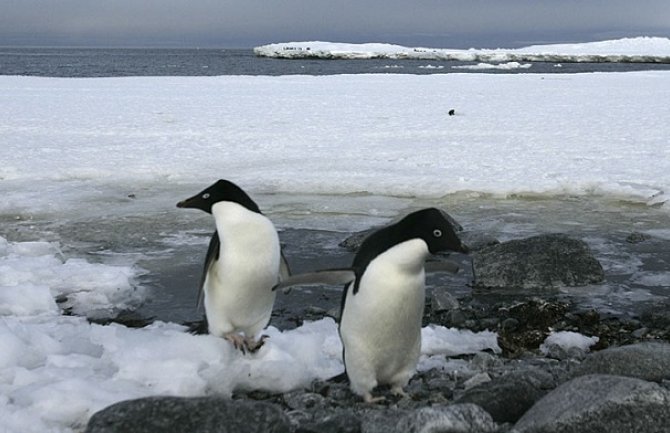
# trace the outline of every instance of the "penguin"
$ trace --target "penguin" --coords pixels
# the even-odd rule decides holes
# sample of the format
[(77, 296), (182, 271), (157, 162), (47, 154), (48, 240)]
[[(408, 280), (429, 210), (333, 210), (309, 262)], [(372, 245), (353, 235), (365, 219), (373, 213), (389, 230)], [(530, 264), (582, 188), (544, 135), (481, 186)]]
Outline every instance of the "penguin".
[(210, 239), (199, 287), (198, 304), (204, 306), (209, 333), (226, 339), (243, 352), (256, 352), (263, 344), (266, 337), (255, 338), (269, 324), (276, 293), (271, 289), (290, 274), (288, 265), (282, 253), (278, 235), (274, 225), (260, 210), (257, 204), (240, 187), (229, 181), (221, 179), (199, 193), (178, 203), (176, 207), (201, 209), (214, 217), (216, 229)]
[(435, 272), (439, 271), (458, 272), (458, 266), (451, 262), (431, 262), (430, 268), (426, 266), (426, 259), (432, 254), (448, 251), (467, 253), (468, 249), (458, 237), (453, 225), (440, 209), (428, 208), (411, 213), (400, 220), (373, 233), (366, 238), (354, 258), (352, 268), (320, 271), (292, 276), (275, 288), (314, 283), (331, 284), (344, 283), (339, 331), (343, 346), (343, 359), (351, 390), (369, 403), (381, 401), (384, 397), (373, 397), (372, 392), (378, 385), (390, 385), (393, 394), (405, 396), (404, 388), (414, 373), (419, 360), (421, 344), (421, 325), (425, 300), (425, 271)]

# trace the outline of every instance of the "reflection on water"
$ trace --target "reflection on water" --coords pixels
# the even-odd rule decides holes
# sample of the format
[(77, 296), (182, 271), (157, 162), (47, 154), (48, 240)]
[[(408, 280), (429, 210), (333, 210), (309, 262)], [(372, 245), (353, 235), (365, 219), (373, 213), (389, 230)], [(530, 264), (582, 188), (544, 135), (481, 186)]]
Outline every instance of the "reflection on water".
[[(474, 194), (461, 194), (427, 200), (359, 195), (353, 196), (304, 196), (275, 194), (256, 196), (266, 214), (275, 221), (293, 272), (347, 266), (353, 255), (337, 245), (351, 233), (386, 222), (413, 209), (426, 206), (438, 206), (448, 211), (469, 232), (485, 234), (503, 241), (545, 233), (561, 232), (586, 241), (605, 269), (606, 281), (603, 285), (565, 289), (557, 293), (539, 293), (538, 296), (561, 296), (605, 312), (633, 313), (645, 304), (670, 297), (670, 214), (664, 209), (601, 197), (520, 197), (504, 199)], [(202, 313), (196, 310), (197, 285), (207, 244), (213, 225), (210, 215), (176, 209), (173, 202), (166, 202), (156, 208), (151, 201), (152, 211), (140, 204), (114, 211), (98, 212), (90, 219), (82, 209), (22, 219), (12, 215), (0, 215), (4, 237), (11, 241), (46, 240), (60, 242), (64, 255), (113, 264), (134, 264), (145, 271), (139, 281), (152, 292), (150, 299), (139, 311), (141, 315), (167, 321), (187, 322), (199, 319)], [(300, 311), (311, 308), (330, 309), (339, 304), (340, 288), (297, 290), (278, 297), (274, 325), (291, 326), (282, 322), (282, 311)], [(457, 256), (463, 270), (458, 276), (430, 276), (428, 282), (433, 287), (443, 287), (460, 297), (471, 294), (472, 271), (468, 256)], [(478, 291), (472, 295), (492, 301), (499, 297), (524, 297), (527, 293)]]

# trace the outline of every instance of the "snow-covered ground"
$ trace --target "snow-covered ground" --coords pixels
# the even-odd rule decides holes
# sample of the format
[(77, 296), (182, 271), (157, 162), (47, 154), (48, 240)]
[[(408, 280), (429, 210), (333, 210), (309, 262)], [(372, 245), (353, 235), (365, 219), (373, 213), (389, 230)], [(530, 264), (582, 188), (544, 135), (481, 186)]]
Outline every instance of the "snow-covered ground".
[(421, 59), (493, 62), (623, 62), (664, 63), (670, 62), (670, 39), (658, 37), (637, 37), (586, 43), (566, 44), (536, 45), (515, 49), (458, 49), (411, 47), (381, 43), (349, 44), (317, 41), (278, 43), (263, 45), (255, 48), (254, 52), (260, 56), (283, 58), (304, 58), (363, 59), (378, 58), (401, 59)]
[[(87, 257), (64, 257), (60, 251), (66, 246), (42, 241), (39, 230), (30, 241), (14, 239), (14, 223), (29, 229), (31, 221), (64, 220), (73, 223), (116, 215), (134, 215), (126, 224), (142, 224), (141, 216), (177, 215), (176, 202), (219, 178), (229, 178), (264, 199), (261, 204), (270, 216), (281, 215), (285, 221), (310, 221), (315, 214), (344, 215), (338, 224), (357, 230), (367, 218), (392, 218), (416, 200), (453, 195), (605, 196), (664, 208), (670, 186), (670, 72), (634, 72), (614, 74), (490, 75), (473, 74), (250, 77), (246, 76), (72, 79), (0, 76), (0, 367), (0, 430), (13, 432), (73, 431), (81, 427), (94, 411), (114, 401), (151, 394), (198, 395), (214, 392), (228, 394), (237, 388), (288, 389), (343, 371), (335, 323), (326, 319), (288, 331), (269, 329), (270, 340), (257, 356), (244, 357), (213, 336), (190, 336), (181, 325), (161, 322), (142, 330), (89, 324), (84, 318), (61, 316), (63, 307), (84, 316), (135, 305), (147, 296), (135, 279), (143, 271), (131, 264), (104, 262)], [(421, 369), (445, 364), (444, 354), (467, 353), (497, 346), (493, 333), (471, 334), (456, 330), (426, 328)]]

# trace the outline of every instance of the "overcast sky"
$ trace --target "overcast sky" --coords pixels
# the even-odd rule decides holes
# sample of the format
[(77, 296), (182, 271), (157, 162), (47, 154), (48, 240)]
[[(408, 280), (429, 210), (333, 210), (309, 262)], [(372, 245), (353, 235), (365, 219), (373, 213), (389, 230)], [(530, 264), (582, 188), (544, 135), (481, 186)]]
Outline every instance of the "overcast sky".
[(249, 47), (266, 43), (319, 40), (337, 42), (381, 42), (449, 48), (488, 47), (514, 47), (536, 43), (589, 41), (641, 35), (670, 36), (670, 0), (333, 0), (4, 0), (0, 0), (0, 45), (152, 46), (203, 47)]

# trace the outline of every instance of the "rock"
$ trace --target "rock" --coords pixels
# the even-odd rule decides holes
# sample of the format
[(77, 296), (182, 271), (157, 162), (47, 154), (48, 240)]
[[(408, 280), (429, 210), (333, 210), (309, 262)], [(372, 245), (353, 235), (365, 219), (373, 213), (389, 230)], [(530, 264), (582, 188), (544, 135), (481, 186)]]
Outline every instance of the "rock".
[(659, 382), (670, 379), (670, 344), (658, 342), (644, 342), (625, 346), (606, 349), (589, 355), (574, 371), (574, 376), (578, 376), (597, 373), (633, 377), (645, 380)]
[(520, 418), (512, 429), (513, 433), (585, 433), (608, 432), (647, 433), (667, 433), (670, 422), (670, 391), (654, 383), (632, 378), (607, 375), (588, 375), (576, 378), (560, 386), (545, 396)]
[(375, 227), (377, 228), (370, 229), (363, 231), (355, 233), (349, 236), (344, 240), (337, 245), (342, 247), (349, 251), (353, 252), (357, 251), (367, 236), (371, 233), (380, 227)]
[(637, 232), (632, 232), (631, 234), (626, 237), (626, 242), (633, 244), (635, 244), (643, 242), (648, 240), (649, 236), (643, 233)]
[(458, 299), (451, 294), (445, 290), (435, 289), (431, 291), (430, 298), (430, 304), (432, 312), (440, 312), (444, 311), (453, 310), (459, 308), (459, 303)]
[(500, 244), (499, 240), (485, 233), (477, 232), (463, 232), (459, 233), (459, 237), (464, 244), (467, 245), (470, 251), (477, 251), (487, 247), (495, 245)]
[(325, 405), (325, 398), (321, 394), (308, 392), (301, 390), (286, 393), (283, 396), (284, 403), (291, 409), (298, 410), (308, 409), (316, 407), (321, 407)]
[(491, 378), (488, 373), (482, 372), (483, 373), (478, 373), (466, 380), (463, 384), (466, 390), (477, 386), (487, 382), (491, 381)]
[(278, 406), (263, 402), (254, 402), (234, 400), (216, 397), (183, 398), (179, 397), (149, 397), (133, 400), (123, 401), (110, 406), (94, 414), (89, 421), (85, 433), (163, 433), (192, 432), (207, 433), (290, 432), (290, 422)]
[(481, 433), (498, 431), (498, 427), (487, 412), (478, 406), (473, 404), (457, 404), (448, 406), (436, 406), (423, 408), (413, 411), (400, 420), (392, 431), (400, 433), (461, 433), (465, 433), (476, 432)]
[(519, 240), (514, 240), (485, 248), (472, 254), (475, 280), (474, 285), (478, 288), (510, 288), (537, 289), (556, 288), (564, 286), (581, 286), (602, 282), (604, 278), (603, 268), (593, 255), (585, 242), (573, 239), (563, 234), (547, 234)]
[(472, 403), (480, 406), (489, 413), (495, 422), (500, 423), (515, 422), (542, 397), (551, 389), (556, 386), (552, 376), (548, 373), (532, 370), (531, 371), (515, 372), (496, 378), (489, 382), (481, 384), (465, 391), (456, 401), (456, 403)]
[(363, 412), (361, 416), (361, 432), (366, 433), (388, 433), (396, 431), (396, 427), (399, 423), (409, 412), (405, 410), (391, 409), (378, 409), (374, 408)]
[(298, 433), (357, 433), (361, 432), (361, 422), (360, 417), (350, 411), (342, 410), (336, 411), (313, 416), (313, 420), (307, 423), (300, 424), (295, 431)]
[(502, 319), (499, 337), (499, 344), (507, 356), (516, 356), (528, 350), (536, 350), (544, 342), (550, 331), (565, 315), (569, 307), (567, 303), (556, 301), (550, 302), (539, 298), (535, 298), (524, 302), (520, 302), (513, 305), (500, 308), (498, 312)]

